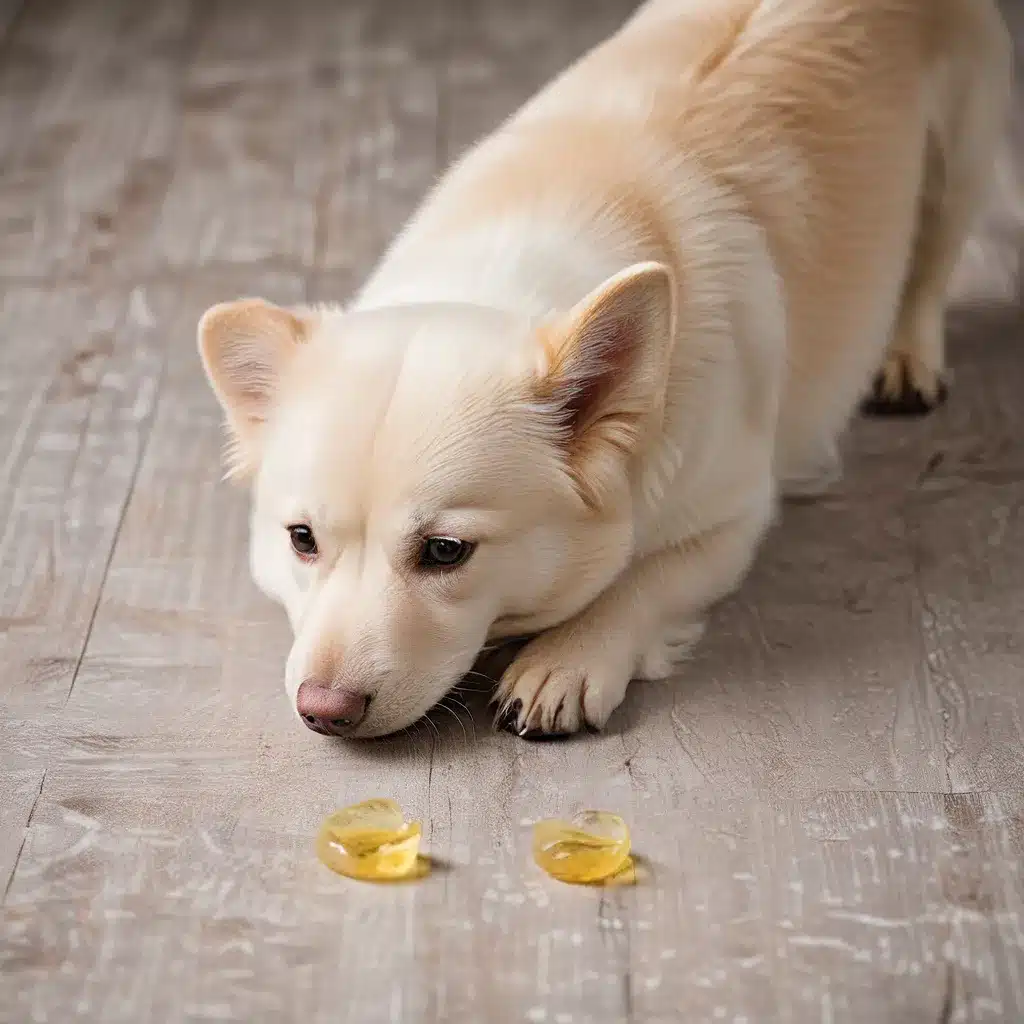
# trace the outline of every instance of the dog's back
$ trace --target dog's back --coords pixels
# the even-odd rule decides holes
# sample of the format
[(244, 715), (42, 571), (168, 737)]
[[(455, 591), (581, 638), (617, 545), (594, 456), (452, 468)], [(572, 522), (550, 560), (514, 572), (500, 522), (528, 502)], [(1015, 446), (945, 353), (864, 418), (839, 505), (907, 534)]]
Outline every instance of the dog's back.
[[(465, 265), (487, 268), (492, 280), (471, 287), (501, 293), (502, 254), (468, 253), (482, 243), (526, 250), (507, 225), (532, 221), (560, 228), (563, 249), (578, 241), (578, 253), (548, 277), (553, 305), (562, 290), (580, 293), (632, 260), (653, 259), (684, 266), (695, 258), (695, 221), (704, 221), (719, 201), (763, 229), (785, 294), (788, 374), (781, 403), (779, 473), (796, 482), (828, 474), (832, 444), (897, 328), (918, 250), (939, 247), (941, 263), (955, 257), (988, 175), (1006, 104), (1009, 59), (1006, 32), (990, 0), (651, 0), (620, 31), (556, 79), (460, 165), (409, 233), (451, 254), (465, 241)], [(912, 366), (930, 400), (940, 386), (941, 358), (925, 354)], [(930, 219), (941, 221), (956, 239), (949, 244), (917, 230)], [(713, 242), (725, 253), (728, 225)], [(437, 292), (437, 267), (425, 291)]]
[[(914, 358), (892, 370), (918, 376), (912, 383), (934, 402), (942, 374), (941, 324), (899, 323), (917, 276), (936, 277), (928, 311), (906, 310), (908, 317), (940, 316), (945, 286), (988, 183), (1004, 124), (1009, 88), (1011, 46), (992, 0), (651, 0), (619, 33), (545, 90), (517, 118), (522, 125), (548, 125), (549, 140), (561, 135), (566, 156), (587, 125), (603, 124), (608, 153), (594, 156), (594, 165), (612, 166), (626, 154), (659, 148), (662, 165), (694, 160), (745, 203), (745, 212), (764, 229), (786, 293), (789, 376), (780, 408), (780, 474), (797, 481), (829, 472), (832, 442), (896, 332), (931, 336), (904, 340)], [(692, 217), (685, 174), (667, 205), (682, 219)], [(578, 189), (590, 188), (590, 158), (568, 161)]]

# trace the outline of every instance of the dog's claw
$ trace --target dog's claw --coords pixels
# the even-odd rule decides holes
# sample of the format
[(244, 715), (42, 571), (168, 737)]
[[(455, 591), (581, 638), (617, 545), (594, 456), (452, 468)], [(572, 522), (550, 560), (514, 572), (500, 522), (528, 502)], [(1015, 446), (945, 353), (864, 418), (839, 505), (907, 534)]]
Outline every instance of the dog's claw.
[(521, 698), (517, 698), (502, 707), (495, 722), (497, 728), (510, 733), (524, 740), (541, 742), (562, 740), (568, 738), (573, 734), (563, 731), (549, 731), (519, 723), (523, 705)]
[(498, 729), (520, 735), (520, 731), (518, 721), (522, 708), (522, 701), (517, 698), (504, 706), (497, 715), (495, 723)]
[(572, 736), (571, 732), (559, 730), (550, 731), (520, 723), (523, 705), (521, 699), (516, 698), (503, 706), (496, 718), (495, 724), (498, 729), (508, 732), (524, 740), (538, 742), (545, 742), (563, 740)]

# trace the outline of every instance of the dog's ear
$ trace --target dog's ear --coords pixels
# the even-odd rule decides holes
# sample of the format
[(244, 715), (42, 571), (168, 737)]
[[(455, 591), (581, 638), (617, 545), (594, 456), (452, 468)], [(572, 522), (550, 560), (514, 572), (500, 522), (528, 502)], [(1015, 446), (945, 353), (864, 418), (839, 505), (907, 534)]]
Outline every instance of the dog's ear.
[(298, 346), (309, 336), (310, 320), (295, 312), (259, 299), (243, 299), (213, 306), (201, 318), (198, 329), (198, 347), (209, 381), (225, 413), (229, 433), (228, 476), (245, 476), (252, 472), (258, 463), (261, 432), (270, 412), (281, 376)]
[[(541, 330), (542, 355), (538, 383), (542, 405), (558, 417), (566, 443), (583, 479), (601, 475), (601, 463), (610, 470), (609, 459), (633, 452), (644, 435), (645, 426), (661, 421), (675, 331), (676, 282), (669, 267), (654, 262), (633, 265), (600, 285), (564, 316)], [(599, 481), (591, 479), (599, 491)]]

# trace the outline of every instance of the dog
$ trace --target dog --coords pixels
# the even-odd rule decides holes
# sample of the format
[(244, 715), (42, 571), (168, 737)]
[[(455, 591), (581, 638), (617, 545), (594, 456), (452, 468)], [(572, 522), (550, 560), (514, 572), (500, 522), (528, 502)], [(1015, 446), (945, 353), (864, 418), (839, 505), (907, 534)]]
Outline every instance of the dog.
[(513, 637), (529, 637), (496, 686), (499, 723), (520, 736), (537, 739), (604, 727), (634, 678), (666, 678), (696, 640), (708, 609), (740, 584), (785, 494), (818, 494), (840, 473), (836, 442), (861, 402), (882, 413), (925, 413), (946, 398), (943, 319), (950, 279), (992, 179), (1010, 93), (1011, 42), (993, 0), (650, 0), (614, 35), (568, 69), (450, 168), (348, 306), (282, 308), (257, 298), (220, 303), (202, 316), (197, 337), (206, 373), (227, 418), (229, 475), (252, 486), (251, 565), (257, 585), (285, 607), (296, 637), (285, 670), (286, 690), (301, 721), (317, 732), (356, 738), (389, 734), (418, 720), (469, 671), (483, 649)]

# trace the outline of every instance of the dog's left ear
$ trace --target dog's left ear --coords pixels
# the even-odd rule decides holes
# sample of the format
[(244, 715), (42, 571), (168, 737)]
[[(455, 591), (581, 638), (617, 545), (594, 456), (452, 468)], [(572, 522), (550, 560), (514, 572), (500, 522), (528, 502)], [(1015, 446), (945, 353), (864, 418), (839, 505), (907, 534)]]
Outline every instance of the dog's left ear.
[[(672, 272), (666, 265), (652, 262), (634, 265), (608, 279), (573, 308), (566, 317), (541, 331), (542, 356), (538, 383), (542, 404), (560, 418), (571, 454), (577, 461), (633, 452), (644, 435), (645, 425), (660, 421), (663, 410), (675, 330), (676, 283)], [(582, 474), (589, 475), (596, 467), (579, 466)]]
[(298, 313), (259, 299), (243, 299), (217, 305), (208, 310), (201, 319), (198, 328), (198, 346), (209, 381), (225, 413), (229, 433), (228, 476), (240, 477), (250, 474), (258, 463), (262, 430), (270, 414), (280, 379), (298, 346), (308, 338), (312, 321)]

